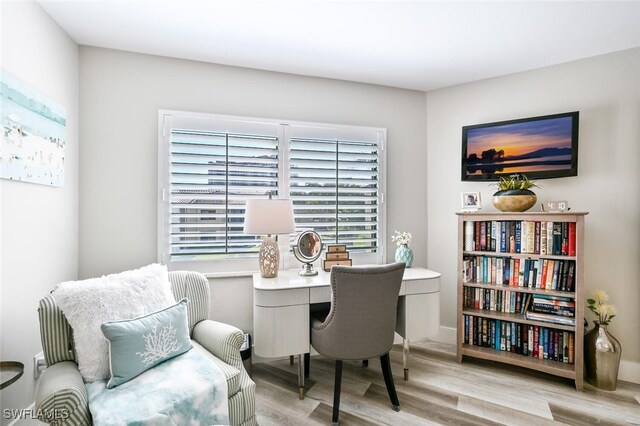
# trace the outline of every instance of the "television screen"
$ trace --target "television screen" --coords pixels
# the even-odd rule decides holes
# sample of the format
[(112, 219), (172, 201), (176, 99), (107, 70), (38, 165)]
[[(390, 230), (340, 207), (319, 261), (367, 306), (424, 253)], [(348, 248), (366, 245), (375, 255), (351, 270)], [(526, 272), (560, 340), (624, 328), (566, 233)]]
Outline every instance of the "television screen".
[(526, 175), (529, 179), (540, 179), (573, 176), (577, 176), (578, 133), (579, 111), (559, 114), (468, 126), (463, 126), (462, 147), (462, 180), (496, 180), (500, 177), (518, 173)]

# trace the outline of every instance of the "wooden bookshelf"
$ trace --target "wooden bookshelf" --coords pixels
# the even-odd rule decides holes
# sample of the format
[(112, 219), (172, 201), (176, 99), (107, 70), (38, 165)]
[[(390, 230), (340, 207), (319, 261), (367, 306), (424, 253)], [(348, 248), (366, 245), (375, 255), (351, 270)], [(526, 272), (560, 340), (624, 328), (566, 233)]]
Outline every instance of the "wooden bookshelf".
[[(498, 212), (484, 213), (475, 213), (459, 212), (458, 216), (457, 293), (457, 361), (462, 362), (464, 357), (472, 357), (531, 369), (574, 380), (576, 389), (583, 390), (583, 380), (584, 292), (584, 219), (588, 212), (548, 213), (539, 212), (529, 213), (502, 213)], [(495, 243), (498, 251), (474, 250), (465, 250), (465, 225), (467, 221), (488, 223), (493, 222), (518, 221), (568, 223), (575, 223), (575, 255), (570, 255), (506, 252), (501, 252), (499, 243)], [(465, 316), (518, 324), (542, 327), (560, 332), (568, 332), (573, 334), (573, 363), (537, 358), (494, 348), (465, 343)], [(508, 285), (491, 282), (465, 282), (464, 267), (466, 258), (480, 257), (541, 260), (554, 260), (573, 261), (575, 266), (572, 291)], [(530, 294), (537, 295), (558, 296), (575, 300), (574, 316), (575, 322), (573, 326), (527, 319), (523, 314), (465, 307), (464, 288), (476, 288), (519, 293), (524, 297)]]

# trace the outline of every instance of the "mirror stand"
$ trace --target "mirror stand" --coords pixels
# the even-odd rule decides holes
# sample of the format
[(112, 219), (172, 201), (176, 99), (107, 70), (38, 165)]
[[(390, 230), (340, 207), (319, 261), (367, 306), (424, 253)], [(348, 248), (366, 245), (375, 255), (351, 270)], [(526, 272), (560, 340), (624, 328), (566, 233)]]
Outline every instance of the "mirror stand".
[(303, 277), (314, 276), (318, 275), (318, 271), (314, 269), (313, 270), (313, 265), (310, 263), (303, 263), (302, 265), (302, 269), (300, 270), (298, 275)]

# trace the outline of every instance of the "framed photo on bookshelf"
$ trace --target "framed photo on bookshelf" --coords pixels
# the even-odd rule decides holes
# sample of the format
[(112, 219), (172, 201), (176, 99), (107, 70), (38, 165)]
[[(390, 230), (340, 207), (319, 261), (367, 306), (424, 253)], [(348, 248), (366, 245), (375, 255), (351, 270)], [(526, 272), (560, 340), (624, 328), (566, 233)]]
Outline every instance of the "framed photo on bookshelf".
[(478, 211), (481, 207), (481, 201), (480, 192), (461, 192), (461, 210), (468, 212)]

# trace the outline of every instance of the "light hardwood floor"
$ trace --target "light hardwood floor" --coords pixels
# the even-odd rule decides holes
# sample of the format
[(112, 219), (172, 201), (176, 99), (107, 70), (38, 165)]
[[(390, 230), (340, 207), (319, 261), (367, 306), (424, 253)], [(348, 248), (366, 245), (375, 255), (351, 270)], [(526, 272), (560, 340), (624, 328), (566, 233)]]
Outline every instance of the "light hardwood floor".
[[(436, 343), (420, 343), (411, 346), (410, 379), (407, 383), (402, 380), (402, 347), (395, 347), (391, 354), (393, 374), (401, 405), (401, 412), (394, 412), (391, 408), (378, 360), (372, 360), (366, 368), (358, 362), (344, 362), (343, 371), (340, 425), (431, 425), (435, 424), (456, 425), (545, 425), (550, 424), (589, 425), (640, 425), (640, 385), (619, 382), (615, 392), (603, 391), (586, 384), (583, 392), (576, 391), (572, 381), (521, 368), (466, 358), (461, 365), (455, 361), (455, 346)], [(333, 361), (320, 357), (312, 357), (310, 378), (306, 381), (306, 397), (302, 401), (297, 398), (297, 365), (290, 365), (288, 359), (253, 365), (253, 379), (257, 385), (257, 412), (259, 425), (326, 425), (331, 423), (333, 388)]]

